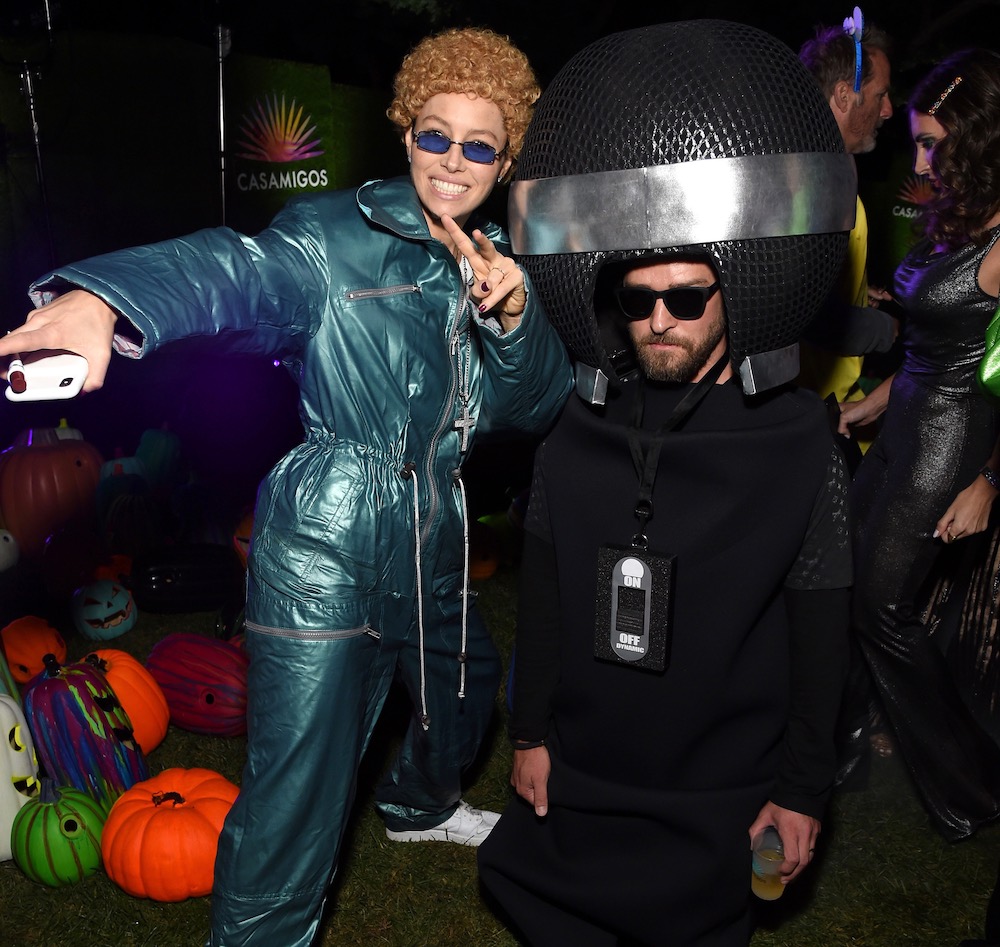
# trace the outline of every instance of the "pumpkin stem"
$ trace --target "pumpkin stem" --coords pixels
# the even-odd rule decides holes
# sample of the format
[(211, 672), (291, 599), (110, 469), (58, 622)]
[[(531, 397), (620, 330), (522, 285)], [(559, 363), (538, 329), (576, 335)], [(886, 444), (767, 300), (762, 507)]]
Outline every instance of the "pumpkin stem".
[(43, 656), (43, 661), (45, 668), (46, 677), (55, 677), (59, 676), (61, 669), (61, 665), (53, 653), (48, 653)]
[(53, 804), (59, 801), (60, 795), (55, 783), (50, 777), (42, 777), (40, 781), (40, 791), (39, 802), (43, 804)]
[(155, 806), (159, 806), (168, 801), (172, 802), (174, 806), (183, 804), (185, 800), (183, 796), (176, 792), (171, 791), (169, 792), (157, 792), (152, 795), (152, 801)]
[(106, 672), (108, 668), (108, 665), (106, 660), (99, 657), (96, 653), (92, 652), (85, 657), (84, 661), (102, 672)]

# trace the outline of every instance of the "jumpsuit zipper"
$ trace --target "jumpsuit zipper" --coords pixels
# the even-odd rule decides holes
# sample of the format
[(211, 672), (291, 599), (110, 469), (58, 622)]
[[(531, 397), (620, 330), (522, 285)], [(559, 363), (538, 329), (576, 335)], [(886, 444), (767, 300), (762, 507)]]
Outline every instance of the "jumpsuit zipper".
[(422, 289), (416, 284), (399, 284), (391, 287), (374, 288), (359, 290), (353, 290), (345, 292), (345, 298), (350, 301), (355, 301), (360, 299), (377, 298), (406, 293), (415, 293), (419, 295)]
[(427, 541), (439, 507), (439, 494), (433, 474), (434, 464), (440, 442), (451, 426), (451, 411), (459, 386), (459, 371), (456, 358), (461, 338), (462, 319), (469, 299), (469, 292), (464, 270), (460, 265), (462, 272), (461, 288), (454, 319), (450, 327), (448, 341), (451, 369), (451, 384), (442, 408), (441, 419), (430, 440), (426, 455), (424, 471), (428, 493), (427, 512), (421, 534), (422, 540)]

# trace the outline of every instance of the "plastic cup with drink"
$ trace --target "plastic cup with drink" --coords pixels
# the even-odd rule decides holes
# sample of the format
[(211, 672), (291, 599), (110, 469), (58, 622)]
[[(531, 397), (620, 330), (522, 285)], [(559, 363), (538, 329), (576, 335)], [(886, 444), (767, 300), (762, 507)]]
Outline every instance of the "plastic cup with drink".
[(751, 890), (759, 898), (766, 900), (776, 900), (782, 896), (785, 887), (781, 882), (780, 867), (784, 860), (784, 853), (782, 841), (777, 829), (773, 826), (768, 826), (755, 835), (752, 842), (752, 857)]

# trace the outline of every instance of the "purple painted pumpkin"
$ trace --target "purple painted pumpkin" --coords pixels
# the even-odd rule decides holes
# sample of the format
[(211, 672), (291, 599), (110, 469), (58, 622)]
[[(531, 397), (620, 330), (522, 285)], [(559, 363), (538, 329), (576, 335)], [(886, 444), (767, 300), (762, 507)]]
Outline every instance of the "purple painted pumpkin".
[(224, 641), (189, 633), (174, 633), (166, 636), (155, 645), (148, 656), (146, 666), (163, 691), (170, 709), (171, 722), (183, 729), (198, 733), (225, 736), (237, 736), (246, 733), (247, 671), (249, 660), (244, 650)]
[(91, 665), (83, 662), (63, 666), (51, 655), (46, 655), (44, 671), (29, 682), (23, 694), (25, 716), (32, 734), (40, 763), (48, 775), (61, 785), (68, 785), (87, 792), (108, 810), (120, 794), (136, 782), (148, 778), (149, 774), (144, 756), (134, 736), (131, 723), (119, 700), (103, 675)]

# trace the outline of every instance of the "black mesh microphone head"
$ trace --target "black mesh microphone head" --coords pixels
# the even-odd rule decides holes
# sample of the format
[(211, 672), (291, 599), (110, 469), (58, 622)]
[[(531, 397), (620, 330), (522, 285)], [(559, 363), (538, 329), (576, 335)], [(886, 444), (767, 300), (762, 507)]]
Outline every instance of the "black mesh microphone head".
[[(510, 201), (514, 247), (559, 332), (576, 360), (616, 378), (593, 310), (598, 272), (608, 263), (646, 256), (663, 245), (639, 245), (606, 249), (598, 245), (575, 252), (521, 253), (513, 218), (520, 214), (529, 230), (536, 223), (516, 197), (522, 182), (726, 158), (826, 152), (843, 156), (843, 139), (817, 84), (790, 49), (771, 35), (746, 25), (716, 20), (697, 20), (656, 25), (610, 35), (581, 50), (559, 72), (540, 98), (521, 153)], [(710, 257), (720, 275), (728, 318), (732, 361), (738, 367), (746, 357), (792, 346), (831, 288), (843, 261), (848, 223), (834, 231), (777, 235), (751, 236), (689, 243), (675, 250)], [(761, 201), (758, 215), (767, 218), (769, 201)], [(788, 197), (789, 214), (794, 216), (796, 198)], [(776, 229), (762, 218), (761, 231)]]

